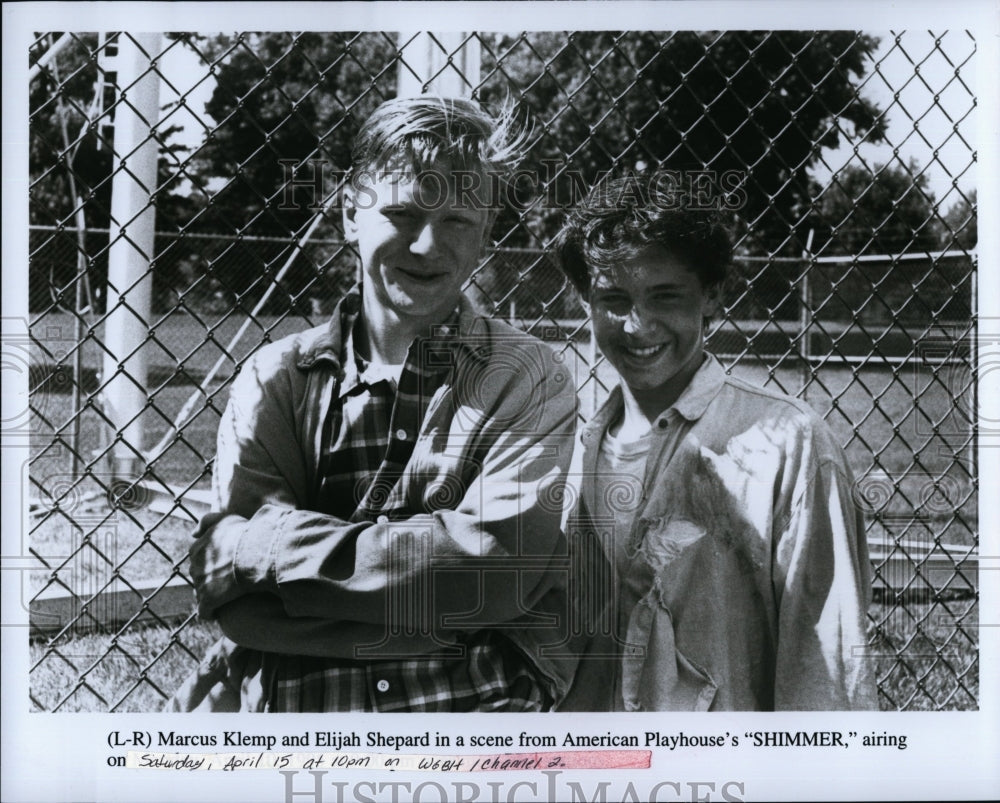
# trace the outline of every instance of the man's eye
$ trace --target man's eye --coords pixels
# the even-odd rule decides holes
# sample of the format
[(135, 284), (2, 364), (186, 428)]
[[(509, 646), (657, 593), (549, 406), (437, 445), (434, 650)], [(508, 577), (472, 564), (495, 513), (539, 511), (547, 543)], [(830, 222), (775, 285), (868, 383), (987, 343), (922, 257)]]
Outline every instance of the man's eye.
[(446, 222), (452, 225), (465, 226), (470, 226), (475, 225), (478, 221), (470, 217), (459, 215), (451, 215), (445, 218)]
[(390, 207), (382, 210), (382, 214), (386, 217), (399, 220), (409, 219), (413, 217), (413, 214), (412, 210), (402, 207)]
[(631, 305), (629, 300), (626, 296), (620, 295), (602, 295), (597, 299), (597, 303), (613, 314), (623, 314), (627, 313)]

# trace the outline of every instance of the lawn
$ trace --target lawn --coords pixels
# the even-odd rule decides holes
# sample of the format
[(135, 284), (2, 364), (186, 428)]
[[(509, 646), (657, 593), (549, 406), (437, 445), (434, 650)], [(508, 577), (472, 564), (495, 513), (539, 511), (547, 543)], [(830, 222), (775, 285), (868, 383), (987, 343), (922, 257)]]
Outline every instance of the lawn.
[[(878, 515), (868, 515), (869, 536), (893, 546), (898, 538), (972, 546), (977, 543), (977, 494), (965, 441), (968, 436), (966, 371), (935, 366), (826, 365), (809, 375), (792, 363), (770, 370), (758, 362), (742, 360), (732, 372), (756, 385), (768, 385), (805, 398), (829, 423), (845, 448), (865, 500), (876, 495)], [(37, 502), (22, 538), (22, 554), (34, 556), (42, 570), (30, 573), (28, 595), (60, 588), (86, 598), (116, 576), (131, 584), (159, 583), (183, 569), (194, 521), (168, 515), (135, 487), (112, 505), (107, 492), (113, 480), (104, 457), (113, 438), (96, 398), (87, 397), (97, 386), (100, 351), (94, 339), (83, 341), (83, 410), (75, 413), (70, 389), (76, 378), (66, 372), (38, 372), (37, 365), (72, 347), (72, 325), (68, 315), (46, 315), (32, 330), (45, 342), (32, 374), (37, 390), (32, 394), (30, 496)], [(194, 396), (194, 407), (165, 449), (148, 464), (146, 478), (154, 484), (207, 489), (216, 429), (234, 367), (268, 328), (273, 338), (304, 327), (304, 322), (264, 320), (232, 349), (228, 342), (243, 319), (233, 317), (216, 325), (175, 314), (157, 326), (149, 355), (150, 379), (143, 448), (147, 453), (171, 431), (176, 417)], [(120, 633), (71, 633), (54, 643), (33, 640), (32, 703), (41, 710), (154, 710), (195, 665), (195, 659), (217, 635), (213, 627), (187, 620), (159, 626), (135, 626)], [(975, 708), (978, 703), (978, 672), (975, 622), (977, 602), (946, 591), (936, 603), (903, 596), (874, 604), (871, 654), (878, 664), (883, 708)], [(560, 341), (549, 344), (566, 355), (563, 363), (580, 389), (581, 413), (588, 416), (614, 380), (607, 361), (589, 365), (589, 343)], [(200, 391), (195, 387), (227, 352), (218, 375)], [(74, 467), (72, 446), (81, 458)]]
[[(199, 657), (220, 634), (213, 624), (186, 619), (171, 626), (137, 627), (119, 634), (90, 634), (47, 644), (37, 639), (31, 643), (31, 703), (36, 710), (83, 711), (155, 711), (195, 668)], [(966, 599), (931, 603), (910, 603), (904, 608), (878, 603), (871, 605), (870, 645), (864, 650), (869, 660), (875, 661), (881, 710), (970, 710), (978, 708), (979, 683), (978, 649), (975, 638), (979, 604)]]
[(167, 625), (134, 627), (123, 633), (87, 634), (51, 641), (33, 640), (30, 646), (30, 698), (33, 711), (87, 711), (153, 712), (161, 709), (164, 702), (196, 668), (203, 654), (221, 634), (215, 625), (194, 620), (183, 620)]

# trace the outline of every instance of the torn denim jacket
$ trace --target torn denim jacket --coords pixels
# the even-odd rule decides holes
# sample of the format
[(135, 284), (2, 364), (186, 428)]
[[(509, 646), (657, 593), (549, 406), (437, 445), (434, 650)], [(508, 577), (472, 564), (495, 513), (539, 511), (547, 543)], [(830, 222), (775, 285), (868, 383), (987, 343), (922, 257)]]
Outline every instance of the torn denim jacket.
[[(852, 476), (843, 452), (825, 423), (804, 402), (730, 378), (714, 357), (708, 357), (678, 401), (653, 422), (653, 442), (646, 464), (642, 497), (628, 534), (626, 563), (614, 575), (630, 580), (620, 584), (618, 622), (620, 698), (613, 705), (628, 710), (831, 710), (878, 709), (870, 657), (866, 657), (866, 612), (871, 594), (870, 566), (862, 516), (852, 500)], [(602, 436), (624, 408), (618, 387), (582, 432), (571, 475), (581, 484), (576, 528), (596, 509), (594, 476)], [(614, 550), (605, 525), (605, 552), (613, 562)]]

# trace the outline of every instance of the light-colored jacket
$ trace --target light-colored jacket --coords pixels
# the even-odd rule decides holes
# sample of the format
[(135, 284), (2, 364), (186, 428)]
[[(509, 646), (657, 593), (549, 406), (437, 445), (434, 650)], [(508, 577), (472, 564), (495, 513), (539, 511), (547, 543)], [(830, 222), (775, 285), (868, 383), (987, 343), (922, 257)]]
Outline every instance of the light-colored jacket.
[[(439, 652), (461, 633), (495, 627), (511, 639), (550, 681), (557, 705), (564, 702), (574, 676), (582, 642), (570, 634), (569, 571), (572, 560), (560, 528), (562, 483), (572, 455), (576, 402), (572, 378), (544, 343), (504, 324), (478, 315), (463, 297), (460, 307), (458, 348), (439, 350), (438, 357), (456, 361), (450, 379), (433, 392), (412, 456), (384, 504), (385, 510), (410, 510), (407, 519), (346, 522), (318, 511), (325, 423), (341, 372), (340, 308), (330, 323), (261, 348), (244, 366), (234, 385), (219, 429), (214, 481), (215, 508), (201, 528), (230, 527), (240, 531), (234, 575), (245, 595), (216, 611), (227, 641), (216, 646), (170, 706), (173, 710), (231, 709), (233, 694), (252, 686), (241, 672), (254, 672), (253, 650), (355, 659), (358, 645), (380, 645), (385, 657)], [(430, 614), (419, 621), (390, 619), (402, 588), (425, 592)]]
[[(870, 566), (861, 513), (852, 502), (852, 477), (843, 452), (825, 423), (803, 402), (729, 377), (714, 357), (709, 356), (678, 401), (655, 421), (643, 482), (644, 495), (636, 511), (629, 537), (628, 565), (620, 568), (643, 593), (620, 598), (620, 699), (608, 703), (627, 710), (841, 710), (878, 708), (870, 658), (866, 656), (866, 611), (870, 598)], [(574, 530), (592, 528), (589, 511), (596, 510), (594, 477), (602, 436), (624, 408), (620, 387), (582, 431), (572, 474), (582, 485)], [(611, 543), (605, 543), (609, 559), (615, 559)]]

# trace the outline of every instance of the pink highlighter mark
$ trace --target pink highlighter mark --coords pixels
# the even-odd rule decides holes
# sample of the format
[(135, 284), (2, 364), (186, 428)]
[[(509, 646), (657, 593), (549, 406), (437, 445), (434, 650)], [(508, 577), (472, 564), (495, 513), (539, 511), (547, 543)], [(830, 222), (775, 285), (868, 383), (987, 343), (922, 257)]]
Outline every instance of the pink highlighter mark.
[(513, 754), (509, 753), (469, 757), (473, 764), (465, 771), (502, 771), (560, 769), (649, 769), (651, 759), (651, 751), (630, 750), (587, 750), (575, 751)]

